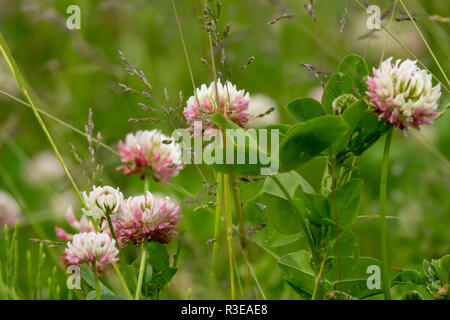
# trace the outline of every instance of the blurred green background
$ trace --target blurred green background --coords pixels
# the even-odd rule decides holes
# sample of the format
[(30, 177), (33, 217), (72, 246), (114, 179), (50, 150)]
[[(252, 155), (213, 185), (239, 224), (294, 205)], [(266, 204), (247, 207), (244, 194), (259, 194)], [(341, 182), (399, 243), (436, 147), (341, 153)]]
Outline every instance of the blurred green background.
[[(137, 105), (143, 99), (129, 93), (122, 93), (118, 81), (143, 90), (139, 82), (127, 74), (117, 51), (123, 51), (132, 64), (145, 72), (160, 101), (163, 89), (167, 88), (170, 103), (176, 105), (181, 90), (186, 100), (193, 92), (170, 0), (162, 0), (67, 0), (0, 0), (0, 28), (40, 108), (83, 131), (91, 107), (96, 130), (101, 132), (104, 143), (116, 148), (118, 141), (139, 128), (160, 128), (168, 135), (172, 132), (168, 124), (133, 123), (127, 119), (161, 115), (148, 113)], [(231, 23), (231, 32), (226, 41), (227, 64), (234, 72), (230, 81), (252, 94), (264, 93), (276, 102), (283, 123), (293, 122), (283, 107), (294, 98), (320, 95), (320, 84), (300, 63), (320, 66), (312, 19), (303, 6), (308, 1), (290, 0), (226, 0), (223, 6), (221, 26)], [(450, 157), (450, 116), (448, 112), (432, 126), (424, 127), (420, 135), (410, 131), (408, 138), (396, 131), (392, 150), (388, 194), (388, 215), (398, 217), (388, 222), (391, 266), (420, 268), (423, 259), (438, 258), (450, 252), (450, 171), (448, 165)], [(24, 253), (29, 248), (35, 260), (38, 245), (28, 239), (41, 237), (39, 229), (43, 230), (46, 239), (57, 240), (53, 230), (55, 224), (69, 229), (63, 215), (70, 204), (80, 217), (80, 206), (75, 195), (51, 153), (49, 146), (30, 109), (0, 93), (0, 188), (15, 198), (24, 217), (19, 233), (20, 271), (19, 283), (24, 289), (27, 272)], [(151, 183), (151, 190), (176, 196), (183, 204), (182, 246), (178, 272), (164, 298), (185, 298), (189, 287), (194, 299), (229, 298), (227, 261), (224, 238), (220, 238), (221, 256), (218, 273), (218, 287), (212, 291), (207, 288), (212, 247), (207, 241), (213, 237), (214, 217), (204, 210), (192, 210), (197, 206), (184, 202), (187, 198), (166, 185)], [(325, 71), (336, 72), (338, 63), (346, 54), (353, 53), (366, 57), (370, 68), (378, 65), (385, 38), (384, 31), (374, 32), (367, 38), (366, 15), (353, 1), (317, 0), (316, 7), (320, 51)], [(407, 4), (445, 71), (449, 72), (449, 23), (435, 18), (450, 16), (450, 4), (446, 1), (416, 1), (408, 0)], [(203, 0), (177, 0), (176, 3), (197, 86), (211, 81), (210, 73), (199, 59), (208, 57), (207, 35), (197, 22)], [(249, 247), (250, 260), (268, 298), (275, 299), (298, 298), (283, 281), (275, 259), (251, 243)], [(383, 138), (357, 161), (358, 173), (366, 181), (360, 208), (362, 215), (377, 214), (379, 181), (383, 143)], [(90, 189), (89, 184), (72, 154), (69, 143), (73, 144), (83, 159), (89, 159), (86, 139), (52, 120), (43, 117), (81, 189)], [(125, 196), (142, 193), (144, 183), (136, 176), (125, 176), (114, 170), (120, 163), (119, 156), (101, 148), (98, 158), (105, 166), (104, 183), (120, 187)], [(392, 31), (443, 82), (442, 76), (410, 21), (393, 21)], [(361, 254), (379, 257), (377, 219), (359, 218), (354, 230), (360, 240)], [(210, 200), (195, 169), (190, 165), (174, 180), (205, 201)], [(302, 167), (299, 172), (317, 188), (320, 184), (324, 163), (318, 159)], [(20, 93), (3, 60), (0, 64), (0, 89), (21, 98)], [(81, 7), (81, 30), (66, 30), (66, 9), (72, 3)], [(401, 46), (390, 40), (384, 57), (410, 58)], [(63, 247), (49, 248), (43, 274), (48, 277), (55, 263), (49, 256), (58, 257)], [(250, 288), (244, 298), (256, 298), (254, 283), (245, 284), (247, 271), (244, 263), (239, 261), (243, 284)], [(243, 185), (243, 198), (247, 199), (262, 184)], [(292, 13), (294, 17), (269, 26), (268, 21), (284, 13)], [(62, 287), (62, 297), (67, 297), (64, 269), (58, 269), (57, 275)], [(305, 245), (300, 241), (287, 248), (272, 248), (278, 255)], [(382, 13), (393, 7), (393, 1), (368, 1), (380, 5)], [(251, 55), (256, 59), (246, 70), (237, 71)], [(344, 13), (346, 23), (340, 33), (340, 20)], [(449, 102), (448, 95), (443, 93), (442, 106)], [(176, 252), (174, 243), (169, 246), (170, 253)], [(130, 250), (127, 258), (132, 259), (136, 253)], [(400, 9), (394, 17), (405, 16)], [(212, 182), (212, 172), (204, 168)]]

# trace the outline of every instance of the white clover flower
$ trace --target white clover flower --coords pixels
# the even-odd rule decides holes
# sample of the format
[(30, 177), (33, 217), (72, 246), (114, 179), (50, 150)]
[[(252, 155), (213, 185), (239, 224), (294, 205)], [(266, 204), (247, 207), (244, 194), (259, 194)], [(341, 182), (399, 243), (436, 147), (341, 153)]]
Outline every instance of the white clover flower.
[(168, 181), (171, 177), (178, 175), (183, 166), (181, 159), (181, 149), (179, 144), (174, 142), (171, 138), (164, 135), (158, 129), (150, 130), (138, 131), (134, 134), (126, 134), (125, 142), (119, 141), (119, 150), (122, 162), (127, 164), (116, 168), (125, 174), (138, 174), (143, 178), (147, 174), (151, 174), (154, 180), (164, 183)]
[[(264, 94), (256, 94), (251, 96), (252, 98), (249, 104), (247, 112), (250, 114), (251, 118), (248, 122), (249, 127), (259, 128), (274, 124), (279, 124), (280, 118), (278, 108), (276, 108), (276, 103), (273, 99), (268, 96)], [(274, 108), (268, 114), (264, 114), (272, 108)]]
[[(226, 117), (241, 127), (251, 118), (247, 111), (250, 100), (250, 95), (243, 90), (238, 90), (235, 85), (228, 81), (227, 80), (223, 86), (219, 79), (217, 83), (213, 82), (207, 87), (204, 83), (201, 87), (196, 89), (195, 94), (188, 99), (183, 113), (192, 130), (195, 121), (201, 121), (206, 133), (209, 131), (213, 131), (213, 125), (210, 119), (213, 114), (219, 112), (224, 109), (226, 109)], [(218, 98), (216, 98), (216, 85), (217, 87), (217, 92)]]
[(114, 239), (111, 239), (109, 235), (105, 233), (89, 232), (76, 234), (73, 238), (72, 241), (67, 243), (67, 247), (64, 252), (66, 260), (72, 264), (79, 264), (88, 262), (97, 261), (105, 265), (114, 263), (118, 261), (119, 250), (115, 247), (116, 243)]
[(116, 213), (120, 206), (123, 200), (123, 195), (120, 191), (119, 188), (115, 189), (109, 186), (98, 187), (94, 186), (92, 191), (91, 191), (88, 196), (85, 190), (82, 194), (88, 210), (83, 209), (83, 212), (87, 215), (92, 216), (95, 220), (100, 220), (107, 215), (110, 215)]
[(373, 69), (373, 77), (369, 77), (367, 82), (369, 90), (367, 93), (374, 105), (375, 112), (379, 114), (379, 118), (384, 119), (388, 122), (403, 130), (405, 134), (411, 126), (419, 130), (420, 124), (430, 124), (433, 122), (427, 118), (435, 116), (438, 106), (437, 101), (441, 95), (440, 84), (432, 87), (432, 76), (417, 66), (417, 61), (405, 60), (406, 61), (397, 60), (395, 64), (391, 63), (392, 57), (382, 62), (379, 69)]
[(4, 191), (0, 190), (0, 228), (7, 224), (10, 228), (15, 225), (16, 221), (22, 221), (22, 216), (20, 208), (16, 200), (8, 193)]

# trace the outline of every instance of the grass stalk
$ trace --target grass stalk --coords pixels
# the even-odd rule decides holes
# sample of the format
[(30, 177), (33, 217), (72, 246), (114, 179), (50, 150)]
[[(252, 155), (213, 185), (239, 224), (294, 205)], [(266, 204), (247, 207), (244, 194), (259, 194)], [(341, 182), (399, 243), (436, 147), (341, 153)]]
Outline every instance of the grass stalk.
[(389, 162), (389, 155), (392, 139), (393, 131), (392, 127), (388, 132), (386, 137), (382, 165), (381, 173), (380, 190), (380, 202), (379, 206), (380, 216), (379, 222), (380, 234), (381, 260), (382, 285), (385, 300), (391, 300), (390, 292), (389, 269), (387, 246), (386, 216), (387, 187), (387, 182)]
[(214, 242), (213, 243), (211, 266), (209, 278), (209, 283), (211, 288), (213, 288), (215, 284), (216, 276), (216, 272), (218, 256), (219, 246), (219, 241), (221, 221), (223, 203), (222, 205), (223, 177), (222, 173), (218, 172), (216, 174), (217, 187), (216, 198), (217, 204), (215, 210)]
[(223, 177), (224, 191), (223, 193), (224, 197), (224, 206), (226, 219), (226, 233), (228, 249), (229, 261), (230, 280), (231, 296), (231, 300), (235, 300), (235, 284), (233, 262), (233, 252), (232, 239), (233, 235), (232, 224), (232, 216), (231, 205), (229, 175), (224, 173)]
[(93, 262), (93, 269), (94, 279), (96, 295), (96, 300), (101, 300), (100, 289), (98, 275), (96, 264), (96, 259), (94, 259)]
[(433, 51), (424, 36), (416, 23), (414, 19), (411, 15), (409, 11), (402, 0), (399, 0), (399, 1), (406, 13), (410, 19), (416, 30), (419, 35), (427, 48), (436, 64), (446, 81), (448, 86), (450, 86), (450, 82), (445, 72), (441, 66)]
[(145, 239), (142, 241), (141, 248), (141, 259), (137, 286), (135, 296), (135, 300), (139, 300), (140, 298), (143, 283), (145, 271), (146, 271), (147, 251), (147, 242)]

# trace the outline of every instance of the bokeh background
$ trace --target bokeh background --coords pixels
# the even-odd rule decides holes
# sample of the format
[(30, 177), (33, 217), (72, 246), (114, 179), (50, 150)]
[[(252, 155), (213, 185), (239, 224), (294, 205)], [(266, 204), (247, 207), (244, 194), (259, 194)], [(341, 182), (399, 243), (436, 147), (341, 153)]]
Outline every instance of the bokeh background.
[[(145, 72), (158, 98), (162, 99), (163, 89), (167, 88), (170, 103), (176, 105), (180, 90), (186, 100), (193, 92), (171, 4), (168, 0), (75, 0), (0, 0), (0, 28), (40, 108), (82, 131), (92, 107), (95, 132), (101, 132), (104, 143), (116, 148), (118, 141), (128, 133), (144, 128), (160, 128), (168, 135), (172, 131), (166, 123), (130, 122), (129, 118), (152, 117), (161, 118), (161, 114), (144, 112), (138, 105), (143, 99), (129, 93), (122, 93), (119, 82), (143, 90), (141, 83), (127, 74), (117, 51), (122, 50), (130, 62)], [(231, 32), (226, 41), (227, 66), (233, 68), (232, 82), (254, 95), (265, 94), (268, 106), (276, 106), (283, 123), (293, 122), (283, 107), (290, 101), (301, 96), (321, 97), (320, 83), (300, 63), (320, 66), (312, 19), (304, 7), (306, 0), (225, 0), (220, 25), (231, 24)], [(411, 132), (407, 137), (396, 131), (392, 148), (388, 195), (388, 215), (396, 217), (388, 222), (390, 261), (394, 267), (421, 269), (422, 259), (438, 258), (450, 252), (450, 116), (449, 111), (432, 126), (424, 127), (421, 133)], [(64, 215), (69, 204), (80, 217), (80, 205), (29, 108), (0, 93), (0, 190), (4, 204), (0, 204), (0, 210), (19, 211), (22, 216), (19, 235), (19, 291), (26, 286), (27, 269), (25, 256), (28, 249), (35, 261), (38, 244), (28, 239), (37, 238), (58, 241), (53, 231), (56, 224), (69, 230)], [(184, 217), (181, 221), (182, 247), (177, 273), (163, 298), (176, 299), (185, 298), (190, 287), (194, 299), (229, 298), (227, 261), (224, 238), (219, 239), (221, 250), (217, 288), (209, 291), (208, 284), (212, 246), (206, 242), (213, 237), (214, 217), (204, 210), (193, 210), (197, 205), (186, 202), (187, 198), (167, 185), (152, 183), (151, 190), (176, 196), (182, 204)], [(337, 72), (337, 64), (346, 54), (353, 53), (366, 57), (369, 67), (378, 65), (385, 38), (383, 30), (368, 34), (365, 12), (351, 0), (317, 0), (316, 5), (318, 41), (324, 71)], [(449, 73), (450, 4), (446, 1), (407, 0), (407, 4), (445, 71)], [(210, 71), (199, 60), (208, 57), (208, 39), (198, 20), (203, 0), (177, 0), (176, 3), (197, 86), (211, 81)], [(382, 138), (357, 161), (358, 172), (365, 182), (359, 215), (376, 214), (383, 143)], [(298, 298), (284, 282), (274, 258), (250, 243), (249, 248), (250, 260), (268, 298), (277, 299)], [(80, 187), (89, 190), (89, 184), (71, 152), (70, 144), (74, 145), (80, 157), (89, 161), (87, 139), (48, 117), (43, 117)], [(120, 187), (125, 196), (142, 193), (144, 183), (136, 176), (125, 176), (115, 170), (120, 163), (119, 156), (101, 147), (97, 160), (105, 164), (103, 183)], [(393, 21), (392, 31), (443, 82), (443, 77), (410, 21)], [(377, 219), (360, 218), (353, 229), (360, 241), (361, 254), (379, 257)], [(196, 170), (189, 166), (174, 180), (204, 202), (209, 199)], [(302, 167), (299, 172), (318, 189), (325, 164), (318, 159)], [(23, 98), (2, 58), (0, 64), (0, 89), (12, 95)], [(81, 7), (81, 30), (67, 30), (65, 23), (67, 18), (66, 9), (72, 3)], [(63, 248), (46, 248), (47, 258), (41, 273), (49, 278)], [(409, 58), (408, 53), (393, 40), (389, 40), (385, 57)], [(250, 288), (244, 298), (257, 298), (252, 281), (246, 285), (246, 266), (240, 262), (243, 285)], [(67, 297), (65, 270), (58, 267), (56, 277), (61, 284), (61, 297)], [(299, 241), (286, 247), (270, 248), (278, 255), (305, 246)], [(243, 185), (243, 198), (247, 199), (262, 183)], [(382, 13), (393, 7), (393, 1), (368, 1), (380, 5)], [(270, 25), (269, 21), (285, 12), (295, 16)], [(245, 70), (237, 71), (251, 55), (256, 58)], [(448, 95), (442, 94), (441, 105), (449, 104)], [(398, 5), (395, 18), (405, 17)], [(127, 256), (131, 261), (136, 254), (131, 249)], [(3, 237), (0, 233), (0, 250), (4, 250)], [(345, 23), (341, 33), (340, 22), (344, 14)], [(170, 244), (169, 250), (173, 255), (176, 244)], [(203, 167), (211, 182), (212, 173)]]

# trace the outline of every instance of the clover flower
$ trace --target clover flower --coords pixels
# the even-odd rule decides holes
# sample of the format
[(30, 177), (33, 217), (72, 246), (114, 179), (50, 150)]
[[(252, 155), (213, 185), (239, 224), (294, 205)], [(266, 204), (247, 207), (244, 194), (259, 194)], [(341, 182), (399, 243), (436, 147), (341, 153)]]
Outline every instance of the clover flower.
[(131, 243), (138, 246), (143, 240), (160, 242), (164, 244), (170, 242), (173, 237), (176, 233), (177, 227), (177, 221), (182, 217), (177, 214), (179, 210), (178, 204), (168, 197), (155, 196), (148, 192), (144, 195), (128, 198), (123, 202), (119, 211), (112, 217), (121, 243)]
[(164, 183), (168, 181), (171, 177), (178, 175), (179, 171), (183, 166), (181, 159), (181, 147), (171, 139), (163, 134), (158, 130), (155, 129), (150, 131), (138, 131), (134, 134), (126, 134), (125, 143), (119, 141), (119, 150), (122, 162), (127, 164), (116, 168), (124, 174), (138, 174), (142, 179), (147, 174), (151, 174), (154, 180)]
[[(65, 216), (67, 221), (69, 225), (79, 233), (88, 232), (94, 232), (95, 229), (91, 222), (86, 214), (83, 215), (80, 220), (77, 220), (74, 214), (73, 210), (71, 206), (69, 206), (66, 211)], [(60, 239), (65, 241), (69, 241), (73, 239), (73, 234), (67, 232), (63, 229), (59, 227), (55, 227), (56, 236)], [(107, 221), (104, 219), (99, 227), (102, 233), (107, 233), (111, 238), (110, 230)]]
[(409, 127), (413, 127), (420, 131), (419, 125), (423, 124), (430, 124), (433, 122), (429, 118), (435, 116), (438, 106), (437, 101), (441, 94), (439, 84), (434, 87), (432, 85), (432, 77), (426, 70), (422, 70), (416, 65), (417, 61), (406, 60), (402, 62), (398, 60), (393, 64), (391, 63), (392, 57), (382, 62), (379, 69), (373, 69), (373, 77), (369, 77), (367, 81), (369, 91), (367, 93), (374, 105), (375, 113), (379, 114), (379, 119), (384, 119), (388, 122), (403, 130), (406, 136)]
[(123, 200), (123, 195), (120, 191), (119, 188), (115, 189), (109, 186), (98, 187), (94, 186), (92, 191), (88, 195), (85, 191), (82, 193), (87, 209), (88, 210), (82, 209), (85, 214), (92, 217), (96, 220), (100, 220), (108, 215), (116, 213), (119, 208), (121, 203)]
[[(227, 80), (223, 86), (219, 79), (217, 82), (217, 91), (218, 99), (216, 99), (216, 85), (214, 81), (208, 87), (203, 83), (201, 87), (196, 89), (195, 95), (190, 97), (184, 110), (183, 113), (187, 121), (190, 126), (190, 130), (193, 130), (193, 125), (195, 121), (202, 121), (202, 125), (206, 133), (213, 130), (213, 124), (211, 121), (211, 116), (219, 111), (226, 109), (226, 117), (241, 127), (250, 119), (251, 115), (247, 111), (249, 104), (251, 100), (248, 93), (243, 90), (237, 90), (235, 85), (228, 81)], [(220, 105), (217, 105), (217, 100)]]
[(0, 228), (7, 224), (9, 227), (13, 227), (17, 221), (22, 221), (22, 216), (20, 208), (16, 200), (8, 193), (4, 191), (0, 190)]
[(115, 240), (110, 238), (109, 234), (93, 232), (86, 232), (77, 234), (73, 237), (72, 241), (67, 244), (67, 247), (64, 252), (67, 260), (72, 264), (79, 264), (92, 262), (95, 260), (105, 265), (109, 265), (118, 261), (119, 250), (115, 247)]
[[(65, 214), (68, 224), (79, 233), (83, 233), (96, 232), (94, 227), (86, 215), (83, 215), (80, 220), (77, 220), (71, 207), (69, 206)], [(64, 241), (68, 241), (73, 240), (74, 234), (70, 233), (59, 227), (55, 227), (56, 236), (60, 239)], [(64, 266), (68, 266), (73, 264), (72, 256), (65, 251), (64, 250), (60, 258)], [(106, 234), (112, 239), (108, 224), (106, 220), (103, 220), (100, 226), (100, 232)], [(111, 264), (105, 263), (100, 262), (102, 261), (97, 261), (96, 264), (98, 273), (101, 273), (111, 267)]]

